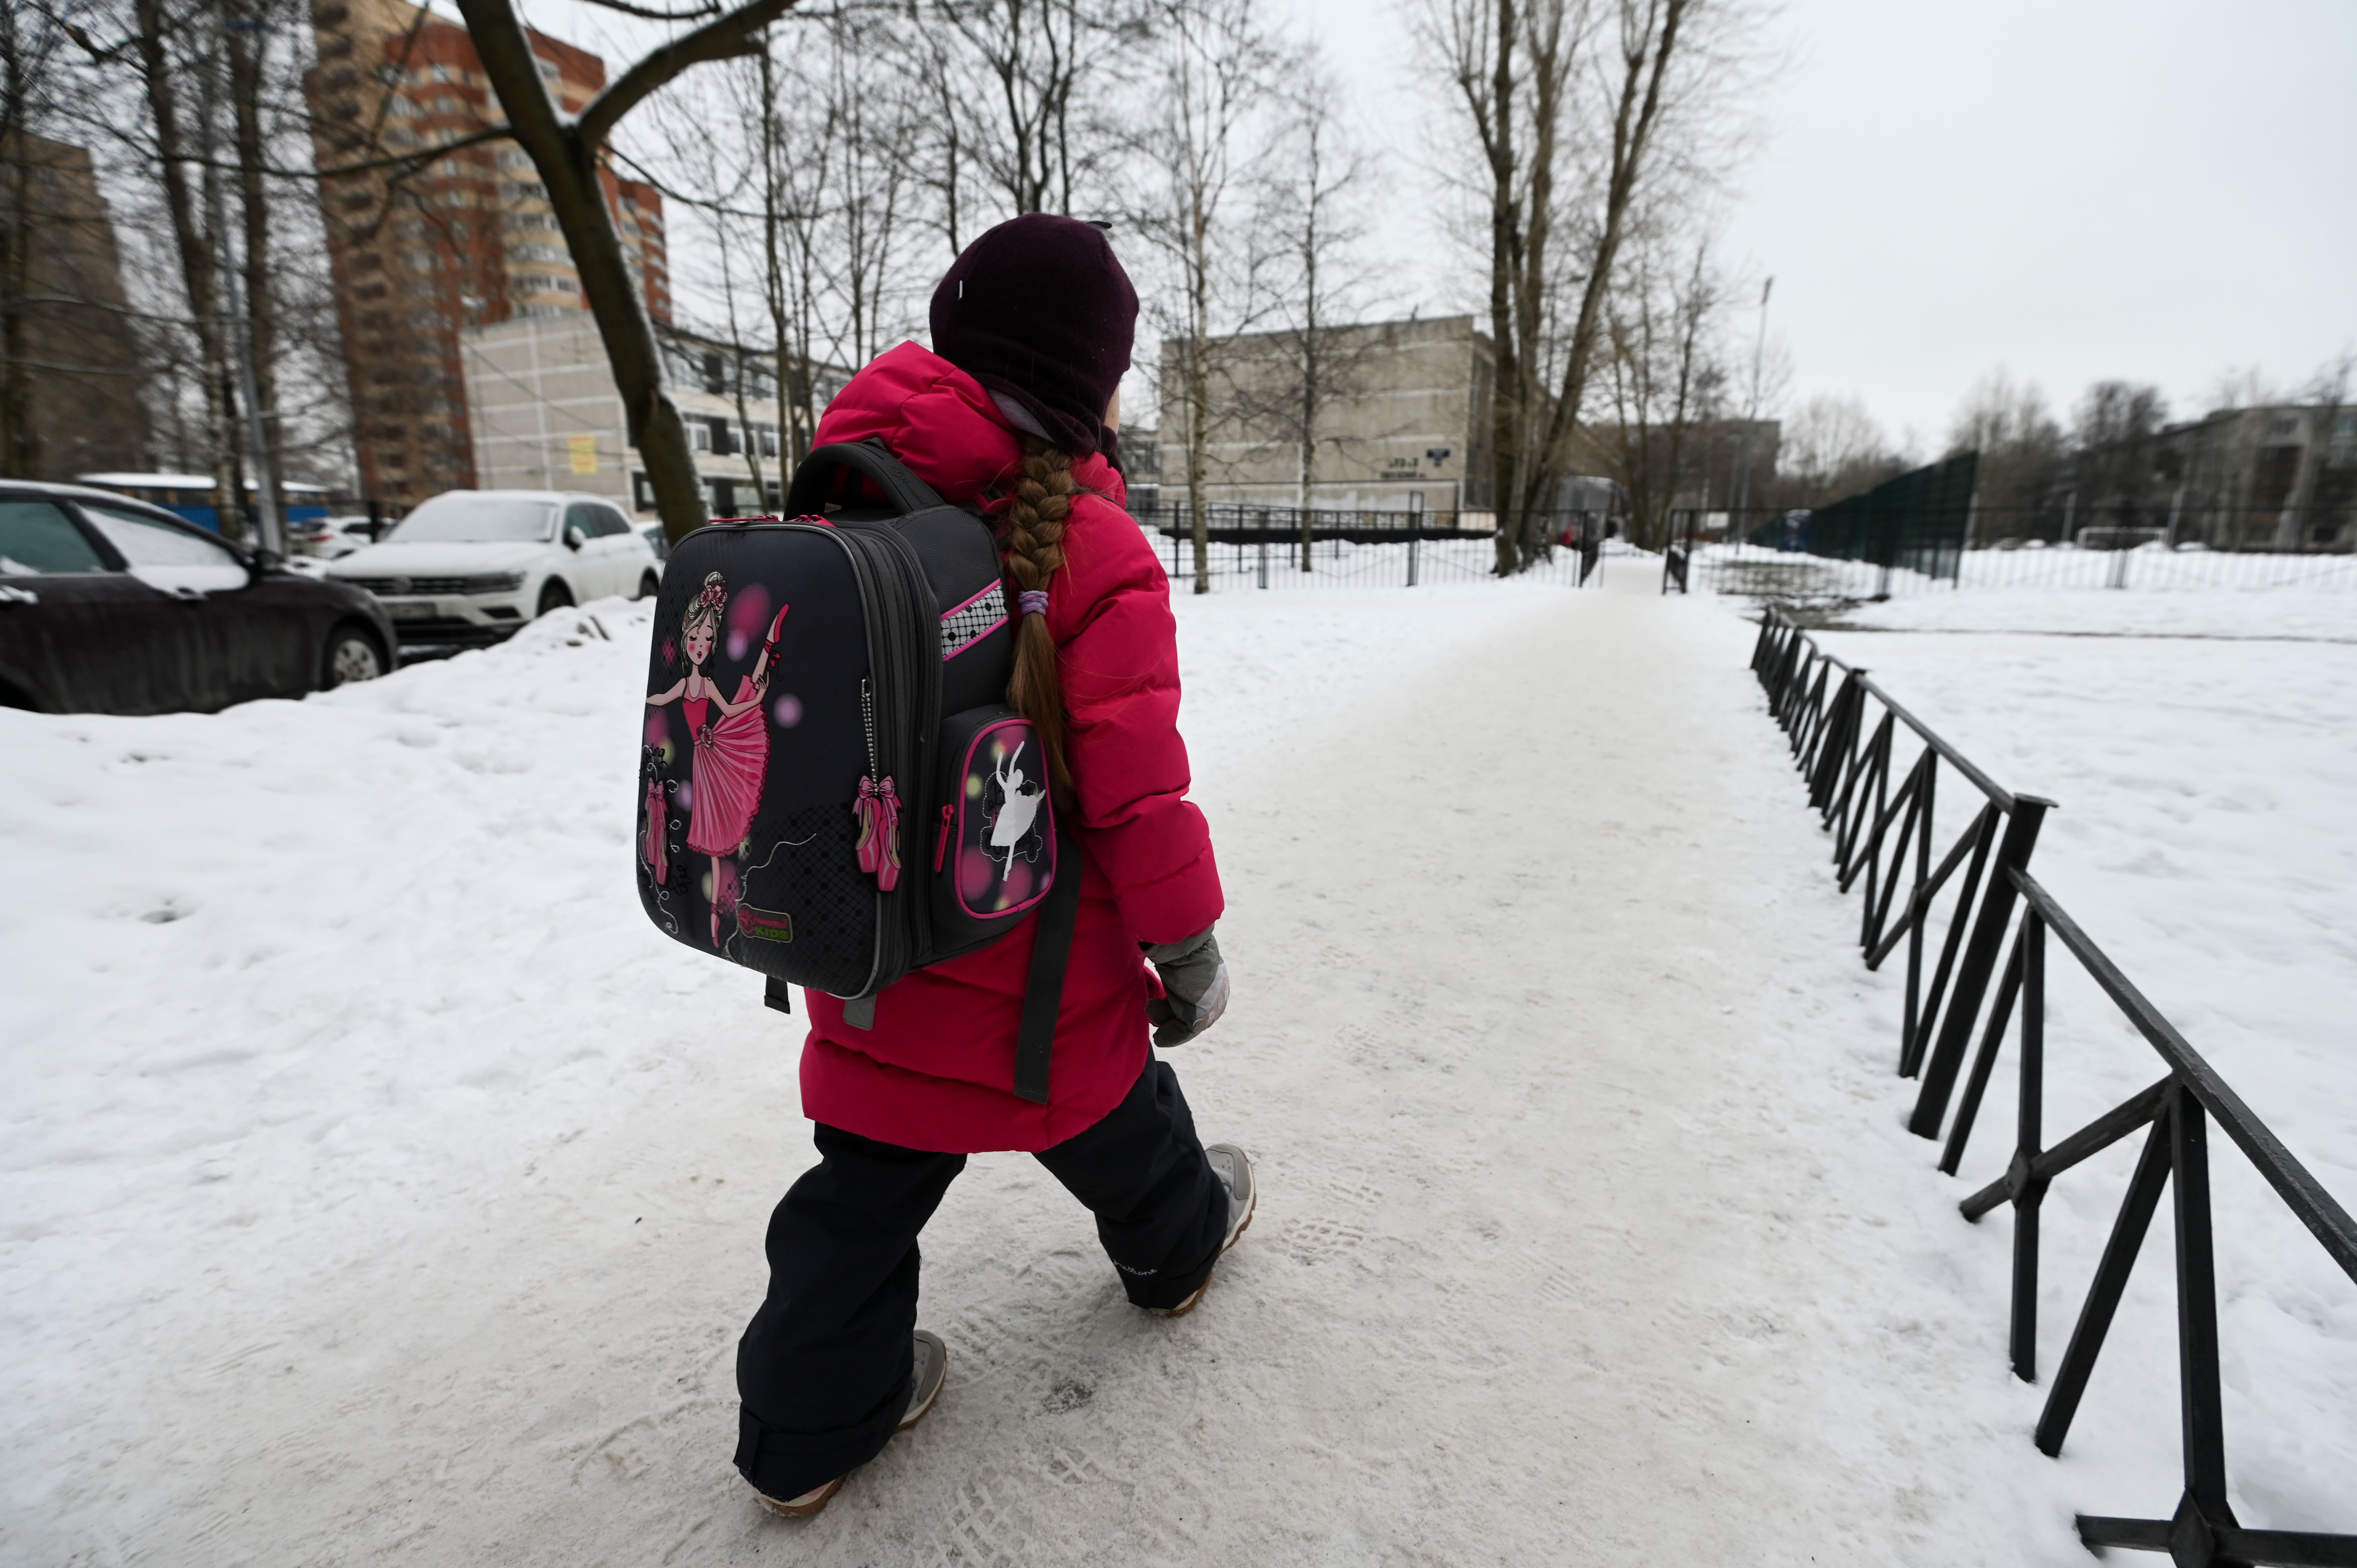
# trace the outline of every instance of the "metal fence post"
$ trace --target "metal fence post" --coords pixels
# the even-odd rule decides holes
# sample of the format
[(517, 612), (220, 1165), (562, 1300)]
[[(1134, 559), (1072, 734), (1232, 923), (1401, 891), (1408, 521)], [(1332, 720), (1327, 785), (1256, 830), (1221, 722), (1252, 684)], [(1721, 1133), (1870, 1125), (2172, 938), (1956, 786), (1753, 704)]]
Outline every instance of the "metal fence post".
[(1418, 577), (1418, 537), (1412, 532), (1408, 543), (1406, 587), (1417, 586)]
[(1262, 590), (1268, 589), (1268, 542), (1265, 534), (1258, 542), (1257, 585)]
[(1984, 997), (1996, 967), (2018, 892), (2009, 873), (2027, 866), (2046, 812), (2054, 802), (2036, 796), (2017, 795), (1993, 865), (1980, 912), (1965, 947), (1941, 1029), (1926, 1063), (1919, 1100), (1907, 1125), (1918, 1136), (1936, 1140)]

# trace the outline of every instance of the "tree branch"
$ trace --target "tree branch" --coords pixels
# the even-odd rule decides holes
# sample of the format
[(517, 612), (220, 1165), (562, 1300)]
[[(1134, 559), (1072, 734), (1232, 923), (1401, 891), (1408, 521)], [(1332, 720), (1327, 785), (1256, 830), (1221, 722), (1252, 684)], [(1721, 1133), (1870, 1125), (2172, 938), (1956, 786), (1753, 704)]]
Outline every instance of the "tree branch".
[(749, 55), (756, 51), (755, 35), (793, 7), (799, 0), (749, 0), (744, 5), (682, 38), (649, 52), (589, 102), (576, 124), (576, 133), (582, 146), (593, 149), (601, 145), (611, 130), (634, 106), (694, 64)]
[[(256, 166), (258, 172), (272, 177), (302, 180), (331, 178), (411, 166), (404, 173), (413, 173), (450, 154), (490, 141), (513, 139), (514, 132), (502, 122), (446, 143), (404, 153), (393, 154), (350, 164), (307, 169), (282, 167), (267, 164)], [(217, 172), (240, 175), (252, 172), (242, 161), (186, 156), (181, 162)]]
[[(764, 212), (730, 207), (716, 200), (690, 196), (672, 188), (658, 178), (639, 160), (617, 148), (608, 148), (608, 156), (633, 170), (639, 182), (647, 185), (669, 200), (717, 214), (755, 221), (765, 221)], [(821, 215), (817, 213), (790, 209), (780, 211), (776, 216), (780, 220), (800, 220)]]
[(684, 12), (662, 11), (630, 4), (625, 0), (587, 0), (590, 4), (644, 19), (662, 21), (682, 21), (695, 20), (717, 15), (720, 9), (716, 0)]

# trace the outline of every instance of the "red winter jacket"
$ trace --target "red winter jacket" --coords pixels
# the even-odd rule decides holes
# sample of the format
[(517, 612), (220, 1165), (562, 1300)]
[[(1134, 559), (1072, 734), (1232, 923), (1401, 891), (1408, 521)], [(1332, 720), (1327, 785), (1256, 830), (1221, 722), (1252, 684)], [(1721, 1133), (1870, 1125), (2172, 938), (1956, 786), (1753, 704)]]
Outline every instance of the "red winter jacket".
[[(801, 1066), (803, 1111), (813, 1120), (900, 1146), (956, 1153), (1044, 1149), (1090, 1128), (1123, 1098), (1146, 1063), (1149, 980), (1138, 944), (1176, 941), (1212, 925), (1223, 906), (1206, 822), (1186, 797), (1190, 773), (1176, 722), (1180, 694), (1168, 579), (1144, 532), (1125, 514), (1123, 479), (1100, 455), (1074, 460), (1073, 478), (1091, 493), (1075, 499), (1062, 542), (1067, 563), (1049, 583), (1049, 627), (1056, 645), (1086, 875), (1052, 1056), (1049, 1103), (1036, 1105), (1011, 1093), (1017, 1032), (1034, 942), (1036, 920), (978, 952), (911, 972), (879, 994), (871, 1030), (848, 1027), (835, 997), (807, 993), (812, 1023)], [(916, 343), (904, 343), (866, 366), (831, 403), (814, 433), (818, 444), (881, 437), (901, 461), (952, 502), (985, 498), (1019, 466), (1019, 437), (988, 393), (966, 373)]]

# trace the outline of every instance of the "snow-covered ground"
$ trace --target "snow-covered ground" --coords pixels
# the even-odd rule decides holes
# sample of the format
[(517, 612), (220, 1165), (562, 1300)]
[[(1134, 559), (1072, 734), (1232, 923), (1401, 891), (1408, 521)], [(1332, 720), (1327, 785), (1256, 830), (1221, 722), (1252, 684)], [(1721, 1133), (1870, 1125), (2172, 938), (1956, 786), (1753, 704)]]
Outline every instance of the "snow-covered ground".
[(1841, 623), (1873, 630), (1819, 632), (1827, 650), (1860, 667), (2007, 787), (2055, 799), (2034, 864), (2035, 873), (2336, 1191), (2357, 1199), (2357, 1043), (2349, 1026), (2357, 994), (2357, 594), (2225, 592), (2164, 596), (2029, 591), (1958, 594), (1860, 607)]
[[(1230, 888), (1231, 1016), (1177, 1058), (1204, 1130), (1255, 1151), (1262, 1213), (1199, 1313), (1171, 1323), (1127, 1309), (1082, 1215), (1027, 1156), (977, 1158), (928, 1230), (923, 1315), (952, 1355), (942, 1406), (806, 1525), (759, 1516), (734, 1473), (733, 1341), (760, 1294), (766, 1211), (812, 1155), (794, 1095), (795, 1034), (747, 974), (678, 949), (644, 924), (626, 865), (645, 608), (610, 602), (534, 626), (513, 643), (309, 700), (149, 720), (1, 714), (0, 1068), (0, 1557), (13, 1563), (608, 1562), (2081, 1562), (2071, 1511), (2166, 1514), (2174, 1503), (2174, 1353), (2158, 1233), (2062, 1460), (2029, 1445), (2040, 1394), (2004, 1373), (2005, 1219), (1964, 1226), (1888, 1072), (1896, 992), (1859, 969), (1786, 757), (1745, 669), (1750, 629), (1713, 600), (1663, 600), (1634, 572), (1600, 593), (1517, 584), (1181, 599), (1189, 737)], [(2251, 1377), (2228, 1389), (2229, 1435), (2245, 1523), (2347, 1528), (2357, 1347), (2341, 1294), (2249, 1293), (2227, 1333), (2304, 1356), (2305, 1385)], [(2060, 1186), (2047, 1224), (2067, 1250), (2083, 1218)], [(2053, 1287), (2049, 1360), (2067, 1331), (2074, 1278)]]
[[(2054, 798), (2032, 869), (2343, 1204), (2357, 1208), (2357, 1044), (2349, 1024), (2357, 993), (2357, 595), (2296, 589), (2147, 594), (2031, 589), (1964, 592), (1857, 607), (1819, 636), (2008, 787)], [(2265, 1394), (2228, 1439), (2255, 1475), (2316, 1464), (2319, 1434), (2357, 1430), (2357, 1294), (2223, 1138), (2213, 1139), (2227, 1379), (2240, 1394)], [(2060, 951), (2050, 961), (2048, 1137), (2056, 1137), (2159, 1076), (2152, 1055)], [(2068, 1176), (2053, 1189), (2078, 1228), (2070, 1280), (2083, 1282), (2118, 1187), (2073, 1193)], [(2014, 1114), (2010, 1077), (2001, 1074), (1982, 1117), (1970, 1185), (2001, 1174)], [(2357, 1497), (2357, 1456), (2346, 1448), (2334, 1474), (2341, 1495)], [(2050, 1289), (2048, 1313), (2076, 1308)]]

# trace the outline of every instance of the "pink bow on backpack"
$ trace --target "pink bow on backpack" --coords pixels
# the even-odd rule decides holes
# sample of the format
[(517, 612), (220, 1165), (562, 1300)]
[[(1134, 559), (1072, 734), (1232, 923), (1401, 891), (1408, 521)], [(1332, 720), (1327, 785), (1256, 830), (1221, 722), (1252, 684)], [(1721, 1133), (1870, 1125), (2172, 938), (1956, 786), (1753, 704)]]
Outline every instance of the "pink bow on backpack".
[(856, 850), (861, 872), (876, 875), (879, 891), (889, 892), (896, 887), (900, 869), (898, 833), (899, 805), (892, 779), (888, 775), (879, 784), (867, 776), (861, 777), (854, 810), (861, 826)]

